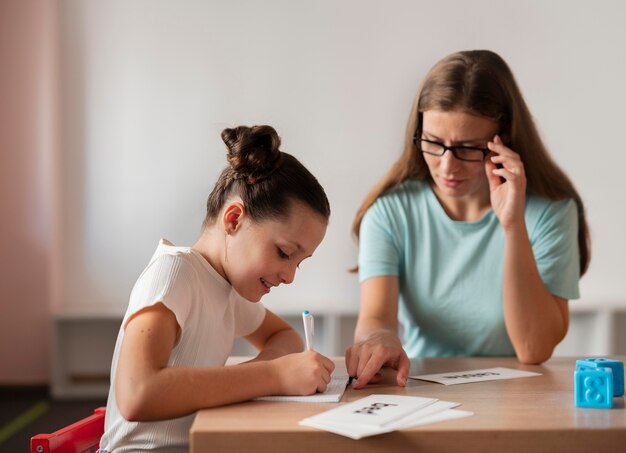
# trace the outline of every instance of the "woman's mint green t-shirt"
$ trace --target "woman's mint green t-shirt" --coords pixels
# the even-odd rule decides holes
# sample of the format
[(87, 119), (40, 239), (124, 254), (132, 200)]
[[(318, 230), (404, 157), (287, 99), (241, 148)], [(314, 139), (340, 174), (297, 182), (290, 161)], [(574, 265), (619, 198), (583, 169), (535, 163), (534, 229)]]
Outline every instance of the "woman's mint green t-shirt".
[[(400, 295), (398, 315), (405, 349), (409, 357), (500, 355), (514, 355), (514, 350), (505, 328), (503, 312), (503, 273), (504, 233), (492, 209), (476, 222), (453, 221), (448, 217), (427, 181), (408, 180), (389, 193), (379, 197), (366, 213), (360, 226), (359, 277), (360, 282), (375, 276), (398, 276)], [(568, 300), (578, 298), (579, 264), (577, 208), (573, 200), (551, 201), (530, 194), (526, 196), (525, 220), (536, 263), (543, 282), (551, 294)]]

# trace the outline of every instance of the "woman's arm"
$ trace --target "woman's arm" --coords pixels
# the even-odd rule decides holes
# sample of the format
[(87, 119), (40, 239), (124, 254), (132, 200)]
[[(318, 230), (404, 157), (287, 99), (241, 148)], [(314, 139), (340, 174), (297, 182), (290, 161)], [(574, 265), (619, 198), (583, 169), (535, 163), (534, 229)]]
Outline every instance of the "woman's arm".
[(206, 368), (189, 368), (167, 367), (168, 360), (179, 332), (179, 327), (173, 313), (160, 303), (136, 313), (127, 323), (116, 372), (116, 402), (124, 418), (130, 421), (140, 421), (159, 420), (184, 416), (203, 408), (243, 401), (260, 396), (275, 394), (304, 395), (326, 390), (334, 364), (328, 359), (312, 351), (284, 356), (277, 359), (233, 366)]
[(357, 326), (355, 330), (355, 343), (346, 350), (346, 364), (349, 375), (358, 378), (353, 388), (361, 388), (370, 382), (375, 382), (380, 376), (379, 372), (382, 366), (389, 366), (397, 370), (397, 384), (404, 387), (409, 372), (410, 364), (397, 333), (397, 319), (399, 288), (399, 281), (397, 277), (391, 276), (383, 276), (366, 279), (361, 285), (361, 304)]
[(536, 364), (544, 362), (550, 358), (556, 345), (563, 339), (567, 332), (569, 322), (568, 301), (553, 295), (546, 288), (539, 274), (525, 225), (521, 224), (515, 228), (508, 229), (505, 234), (504, 270), (503, 285), (504, 315), (507, 331), (512, 342), (518, 358), (522, 363)]
[[(503, 145), (498, 136), (489, 144), (489, 148), (496, 154), (487, 160), (485, 167), (490, 189), (491, 203), (505, 233), (503, 284), (504, 315), (506, 328), (519, 360), (524, 363), (540, 363), (550, 358), (555, 347), (564, 337), (568, 329), (569, 317), (567, 301), (549, 293), (542, 280), (537, 267), (525, 223), (525, 203), (526, 181), (523, 163), (517, 153)], [(500, 164), (503, 168), (497, 168), (495, 164)], [(502, 183), (501, 177), (507, 181)]]

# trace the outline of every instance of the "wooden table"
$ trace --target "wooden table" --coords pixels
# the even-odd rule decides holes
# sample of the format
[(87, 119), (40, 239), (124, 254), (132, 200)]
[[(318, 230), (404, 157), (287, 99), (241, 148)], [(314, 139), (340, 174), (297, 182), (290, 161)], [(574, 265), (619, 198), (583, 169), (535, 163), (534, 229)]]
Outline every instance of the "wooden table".
[[(448, 452), (461, 453), (503, 451), (507, 453), (524, 452), (626, 452), (626, 414), (623, 397), (614, 399), (613, 410), (575, 408), (573, 376), (575, 358), (554, 358), (540, 366), (521, 365), (515, 358), (438, 358), (412, 360), (411, 375), (490, 368), (499, 366), (542, 373), (541, 376), (447, 386), (410, 379), (404, 389), (393, 385), (394, 372), (385, 372), (385, 381), (362, 390), (347, 389), (341, 402), (348, 402), (376, 393), (431, 397), (462, 403), (459, 409), (475, 412), (473, 416), (355, 440), (331, 433), (299, 425), (297, 421), (337, 406), (329, 403), (287, 403), (254, 401), (199, 411), (190, 431), (191, 452), (312, 452), (319, 453), (342, 452)], [(619, 360), (626, 361), (626, 356), (617, 356)]]

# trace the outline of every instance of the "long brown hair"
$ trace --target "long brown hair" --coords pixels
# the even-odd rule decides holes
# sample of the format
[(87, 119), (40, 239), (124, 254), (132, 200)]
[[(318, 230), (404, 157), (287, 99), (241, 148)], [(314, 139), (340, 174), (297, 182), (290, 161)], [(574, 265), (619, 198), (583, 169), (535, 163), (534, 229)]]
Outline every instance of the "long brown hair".
[(279, 149), (281, 141), (277, 133), (271, 126), (263, 125), (250, 127), (242, 126), (222, 131), (221, 137), (227, 147), (227, 158), (229, 165), (223, 170), (207, 200), (207, 213), (203, 223), (204, 227), (213, 224), (230, 195), (239, 195), (251, 218), (256, 221), (281, 218), (287, 214), (291, 206), (290, 201), (295, 200), (305, 203), (326, 220), (330, 217), (330, 205), (324, 190), (316, 178), (293, 156)]
[(590, 259), (590, 240), (583, 202), (571, 181), (552, 159), (540, 137), (531, 115), (509, 67), (499, 55), (486, 49), (453, 53), (439, 61), (426, 76), (419, 89), (413, 104), (406, 131), (403, 152), (387, 173), (370, 191), (357, 212), (353, 225), (353, 232), (358, 240), (360, 225), (364, 214), (377, 199), (407, 179), (425, 180), (430, 179), (430, 174), (422, 153), (417, 150), (412, 138), (416, 135), (421, 137), (423, 112), (430, 110), (451, 111), (462, 111), (491, 119), (499, 123), (501, 136), (505, 144), (518, 153), (524, 165), (528, 192), (550, 200), (574, 199), (578, 213), (578, 238), (580, 258), (580, 276), (586, 272)]

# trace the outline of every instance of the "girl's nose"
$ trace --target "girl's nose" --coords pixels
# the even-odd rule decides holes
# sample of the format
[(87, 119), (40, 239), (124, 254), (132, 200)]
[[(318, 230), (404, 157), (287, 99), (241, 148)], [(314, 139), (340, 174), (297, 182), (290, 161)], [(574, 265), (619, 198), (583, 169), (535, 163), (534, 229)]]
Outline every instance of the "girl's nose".
[(294, 280), (295, 279), (296, 267), (295, 265), (288, 264), (283, 271), (279, 276), (280, 280), (285, 284), (291, 284)]

